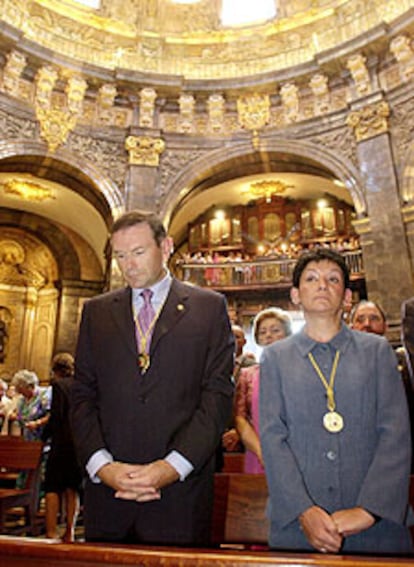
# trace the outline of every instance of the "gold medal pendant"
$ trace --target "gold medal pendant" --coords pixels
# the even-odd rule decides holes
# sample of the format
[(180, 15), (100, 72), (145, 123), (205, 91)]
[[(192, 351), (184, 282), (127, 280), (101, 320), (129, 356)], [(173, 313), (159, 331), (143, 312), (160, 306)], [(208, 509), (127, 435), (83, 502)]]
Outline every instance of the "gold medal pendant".
[(324, 415), (323, 420), (323, 424), (326, 430), (332, 433), (337, 433), (342, 430), (344, 426), (344, 422), (342, 416), (338, 413), (334, 411), (329, 411)]
[(143, 352), (139, 354), (138, 359), (138, 363), (142, 374), (145, 374), (148, 369), (150, 366), (150, 357), (148, 353), (144, 352)]

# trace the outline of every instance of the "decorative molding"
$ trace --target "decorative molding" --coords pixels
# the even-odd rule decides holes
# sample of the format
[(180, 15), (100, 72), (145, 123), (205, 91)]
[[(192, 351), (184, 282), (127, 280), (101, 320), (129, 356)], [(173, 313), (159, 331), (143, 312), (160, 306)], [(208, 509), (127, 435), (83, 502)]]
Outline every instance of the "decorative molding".
[(209, 96), (207, 103), (208, 111), (208, 131), (214, 134), (224, 132), (225, 110), (225, 100), (222, 94), (213, 94)]
[(193, 95), (187, 94), (181, 94), (178, 100), (180, 111), (179, 119), (178, 124), (178, 129), (179, 133), (194, 133), (195, 129), (194, 111), (195, 103), (195, 99)]
[(24, 55), (16, 51), (12, 51), (6, 55), (7, 61), (3, 73), (2, 87), (4, 91), (12, 96), (17, 97), (20, 95), (20, 79), (27, 61)]
[(156, 91), (151, 88), (145, 88), (140, 91), (139, 123), (140, 128), (153, 128), (154, 124), (154, 114), (155, 102), (157, 95)]
[(322, 74), (318, 73), (312, 76), (309, 82), (309, 85), (312, 91), (314, 99), (313, 102), (313, 111), (315, 116), (319, 116), (330, 111), (331, 107), (330, 93), (328, 85), (328, 77)]
[(360, 54), (356, 54), (347, 60), (347, 66), (352, 76), (355, 86), (356, 92), (358, 96), (364, 96), (370, 94), (372, 90), (370, 78), (368, 70), (366, 66), (366, 57)]
[(278, 17), (259, 25), (243, 26), (238, 29), (221, 25), (219, 14), (220, 2), (204, 0), (195, 5), (175, 4), (168, 0), (103, 0), (99, 10), (86, 9), (75, 2), (65, 2), (57, 0), (0, 0), (0, 17), (6, 24), (15, 28), (30, 42), (35, 42), (44, 49), (56, 51), (62, 57), (83, 61), (93, 66), (111, 70), (122, 69), (139, 73), (152, 73), (185, 77), (190, 80), (217, 80), (280, 71), (314, 61), (319, 56), (352, 41), (356, 42), (371, 30), (386, 26), (412, 8), (412, 1), (371, 0), (365, 3), (349, 0), (334, 0), (328, 3), (324, 0), (278, 0)]

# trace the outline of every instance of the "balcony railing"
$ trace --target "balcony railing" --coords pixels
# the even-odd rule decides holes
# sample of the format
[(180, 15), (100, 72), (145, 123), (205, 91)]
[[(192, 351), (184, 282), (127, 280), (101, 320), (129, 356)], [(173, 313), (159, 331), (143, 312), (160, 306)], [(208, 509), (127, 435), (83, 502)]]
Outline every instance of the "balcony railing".
[[(264, 258), (251, 261), (225, 261), (217, 263), (193, 262), (178, 263), (177, 267), (180, 271), (180, 277), (185, 281), (204, 287), (223, 289), (247, 288), (256, 289), (260, 287), (264, 288), (282, 286), (290, 286), (292, 282), (292, 275), (297, 259), (280, 258)], [(363, 258), (361, 250), (343, 252), (352, 279), (364, 278)]]

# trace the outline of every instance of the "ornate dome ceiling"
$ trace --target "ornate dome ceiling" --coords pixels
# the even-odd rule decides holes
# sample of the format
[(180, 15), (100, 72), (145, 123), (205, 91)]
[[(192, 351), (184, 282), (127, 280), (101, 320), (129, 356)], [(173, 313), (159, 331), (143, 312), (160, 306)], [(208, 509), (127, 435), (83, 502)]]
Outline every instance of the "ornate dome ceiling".
[[(201, 0), (196, 4), (177, 4), (172, 0), (102, 0), (100, 9), (87, 8), (72, 0), (0, 0), (0, 94), (4, 94), (0, 122), (12, 112), (29, 118), (32, 129), (34, 114), (40, 128), (40, 135), (52, 154), (66, 143), (71, 132), (100, 131), (106, 143), (105, 135), (123, 142), (127, 151), (110, 163), (111, 182), (122, 188), (125, 182), (123, 171), (128, 152), (130, 161), (155, 166), (161, 154), (167, 172), (172, 153), (182, 151), (182, 165), (199, 157), (197, 145), (202, 139), (213, 148), (233, 140), (252, 143), (254, 149), (260, 149), (260, 141), (277, 130), (288, 131), (287, 138), (294, 137), (296, 125), (316, 118), (332, 129), (348, 115), (350, 101), (382, 90), (391, 91), (414, 77), (414, 0), (276, 0), (277, 18), (259, 24), (234, 28), (223, 26), (220, 21), (221, 0)], [(204, 171), (204, 176), (215, 180), (214, 188), (200, 181), (200, 187), (183, 186), (176, 217), (168, 211), (177, 234), (185, 230), (188, 219), (205, 210), (209, 202), (220, 203), (225, 192), (227, 204), (240, 203), (245, 197), (242, 186), (255, 174), (272, 181), (270, 174), (293, 185), (291, 174), (295, 173), (295, 191), (338, 193), (333, 177), (306, 164), (294, 163), (290, 170), (284, 150), (275, 153), (271, 166), (257, 151), (259, 162), (240, 164), (240, 158), (229, 160), (229, 177), (215, 179), (212, 171)], [(159, 202), (165, 201), (166, 173), (159, 180)], [(186, 135), (194, 142), (191, 154), (184, 152)], [(23, 169), (38, 176), (41, 168), (24, 164)], [(151, 137), (157, 130), (161, 137), (153, 148)], [(348, 191), (343, 189), (342, 199), (351, 200)], [(2, 172), (9, 172), (10, 164), (4, 163)], [(350, 147), (348, 139), (342, 138), (343, 147)], [(363, 207), (356, 201), (358, 215)], [(75, 203), (64, 211), (77, 209)], [(156, 163), (147, 163), (148, 154)], [(104, 232), (102, 224), (95, 232)]]
[(0, 0), (0, 18), (11, 29), (3, 31), (11, 37), (19, 30), (21, 40), (36, 44), (74, 62), (84, 62), (95, 68), (109, 71), (117, 69), (119, 78), (133, 72), (138, 80), (144, 74), (153, 76), (154, 82), (168, 83), (178, 77), (192, 81), (232, 81), (244, 78), (248, 81), (255, 77), (286, 72), (291, 68), (310, 63), (329, 66), (333, 52), (340, 48), (345, 56), (350, 43), (365, 35), (365, 42), (379, 38), (384, 27), (395, 21), (414, 4), (409, 0), (392, 1), (388, 0), (276, 0), (277, 18), (261, 24), (235, 28), (224, 27), (220, 20), (221, 0), (201, 0), (195, 4), (177, 4), (170, 0), (102, 0), (100, 9), (95, 10), (70, 0)]

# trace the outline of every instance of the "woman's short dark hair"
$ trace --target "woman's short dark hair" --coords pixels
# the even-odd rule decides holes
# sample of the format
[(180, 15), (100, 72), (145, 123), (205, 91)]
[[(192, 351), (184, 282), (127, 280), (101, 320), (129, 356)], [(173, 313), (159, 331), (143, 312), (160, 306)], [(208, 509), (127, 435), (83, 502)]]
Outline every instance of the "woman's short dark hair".
[(74, 370), (75, 366), (74, 361), (74, 357), (70, 353), (62, 352), (64, 353), (59, 353), (54, 356), (52, 362), (51, 369), (53, 373), (61, 377), (72, 377), (74, 374)]
[(141, 210), (133, 210), (124, 214), (114, 221), (111, 231), (111, 237), (118, 231), (143, 223), (148, 223), (158, 247), (167, 235), (167, 232), (160, 218), (153, 212)]
[(300, 279), (303, 272), (307, 265), (311, 262), (319, 262), (325, 260), (335, 263), (340, 269), (343, 275), (344, 285), (345, 289), (349, 288), (350, 282), (349, 271), (344, 258), (342, 255), (335, 251), (327, 248), (317, 248), (302, 254), (299, 258), (294, 268), (292, 279), (294, 287), (298, 288), (300, 283)]

